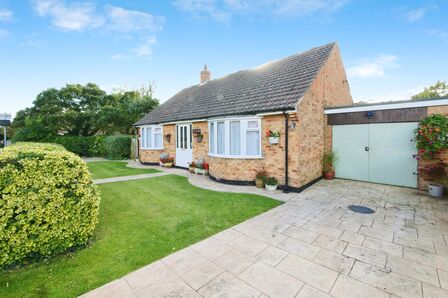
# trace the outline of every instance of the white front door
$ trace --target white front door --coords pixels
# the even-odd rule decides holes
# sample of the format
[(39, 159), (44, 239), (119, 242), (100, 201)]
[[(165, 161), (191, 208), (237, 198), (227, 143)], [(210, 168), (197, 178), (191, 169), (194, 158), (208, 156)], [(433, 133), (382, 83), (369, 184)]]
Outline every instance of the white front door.
[(416, 152), (415, 144), (412, 142), (414, 129), (418, 128), (418, 123), (413, 122), (409, 123), (391, 123), (371, 124), (349, 125), (341, 125), (333, 126), (333, 149), (338, 154), (339, 158), (335, 165), (336, 177), (356, 180), (410, 187), (417, 187), (417, 162), (413, 157)]
[(193, 156), (192, 151), (192, 126), (189, 122), (188, 124), (182, 124), (176, 125), (176, 158), (175, 162), (176, 166), (188, 168), (188, 163), (192, 161)]

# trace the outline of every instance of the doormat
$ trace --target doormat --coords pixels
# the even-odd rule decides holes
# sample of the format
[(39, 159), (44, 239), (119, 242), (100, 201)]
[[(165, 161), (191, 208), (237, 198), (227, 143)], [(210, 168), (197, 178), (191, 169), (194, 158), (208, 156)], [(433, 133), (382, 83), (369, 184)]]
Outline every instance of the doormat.
[(358, 213), (367, 214), (371, 214), (376, 212), (372, 209), (364, 206), (355, 205), (351, 205), (347, 208), (354, 212)]

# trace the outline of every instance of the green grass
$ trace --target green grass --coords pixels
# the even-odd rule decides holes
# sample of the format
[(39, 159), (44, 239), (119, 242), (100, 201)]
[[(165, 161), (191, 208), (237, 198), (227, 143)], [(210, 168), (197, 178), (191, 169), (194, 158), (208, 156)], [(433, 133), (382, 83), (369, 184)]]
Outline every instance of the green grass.
[(74, 297), (104, 284), (198, 241), (281, 204), (281, 202), (257, 195), (215, 192), (194, 187), (184, 177), (169, 175), (161, 177), (105, 184), (99, 185), (102, 199), (100, 207), (100, 221), (90, 246), (73, 253), (52, 258), (44, 263), (38, 263), (11, 271), (0, 272), (0, 297)]
[(96, 162), (91, 162), (87, 163), (90, 171), (92, 174), (94, 179), (99, 179), (115, 177), (135, 175), (153, 173), (161, 172), (155, 169), (143, 169), (133, 168), (127, 167), (127, 162), (115, 161), (100, 161)]

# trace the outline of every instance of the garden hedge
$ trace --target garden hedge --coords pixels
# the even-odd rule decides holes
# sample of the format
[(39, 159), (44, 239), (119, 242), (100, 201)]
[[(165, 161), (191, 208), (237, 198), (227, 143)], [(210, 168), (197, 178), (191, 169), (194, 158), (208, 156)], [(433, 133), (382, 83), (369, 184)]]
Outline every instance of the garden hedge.
[(132, 136), (128, 135), (115, 135), (106, 137), (104, 142), (105, 152), (105, 157), (109, 159), (126, 159), (130, 158), (131, 152)]
[(61, 145), (32, 143), (18, 143), (4, 149), (0, 154), (0, 267), (28, 262), (35, 259), (65, 252), (70, 249), (86, 244), (92, 235), (98, 220), (98, 212), (100, 200), (96, 186), (92, 182), (86, 163), (74, 154), (66, 151)]
[(80, 156), (89, 157), (99, 157), (105, 155), (104, 144), (105, 136), (55, 136), (44, 140), (47, 142), (56, 143), (62, 145), (67, 150), (76, 154)]

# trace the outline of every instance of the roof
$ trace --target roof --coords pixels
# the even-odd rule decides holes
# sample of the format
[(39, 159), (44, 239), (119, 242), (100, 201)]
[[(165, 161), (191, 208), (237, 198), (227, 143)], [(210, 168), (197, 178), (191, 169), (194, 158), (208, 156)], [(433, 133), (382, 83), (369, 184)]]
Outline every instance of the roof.
[(241, 71), (197, 85), (186, 88), (182, 90), (134, 124), (136, 125), (153, 124), (200, 119), (223, 116), (251, 114), (256, 113), (281, 111), (294, 109), (298, 101), (306, 92), (322, 67), (336, 43), (325, 45), (250, 69)]
[(448, 97), (444, 97), (440, 98), (414, 99), (409, 100), (391, 101), (384, 102), (356, 104), (347, 106), (343, 106), (331, 107), (325, 108), (325, 114), (334, 114), (356, 112), (387, 110), (397, 109), (412, 108), (448, 105)]

